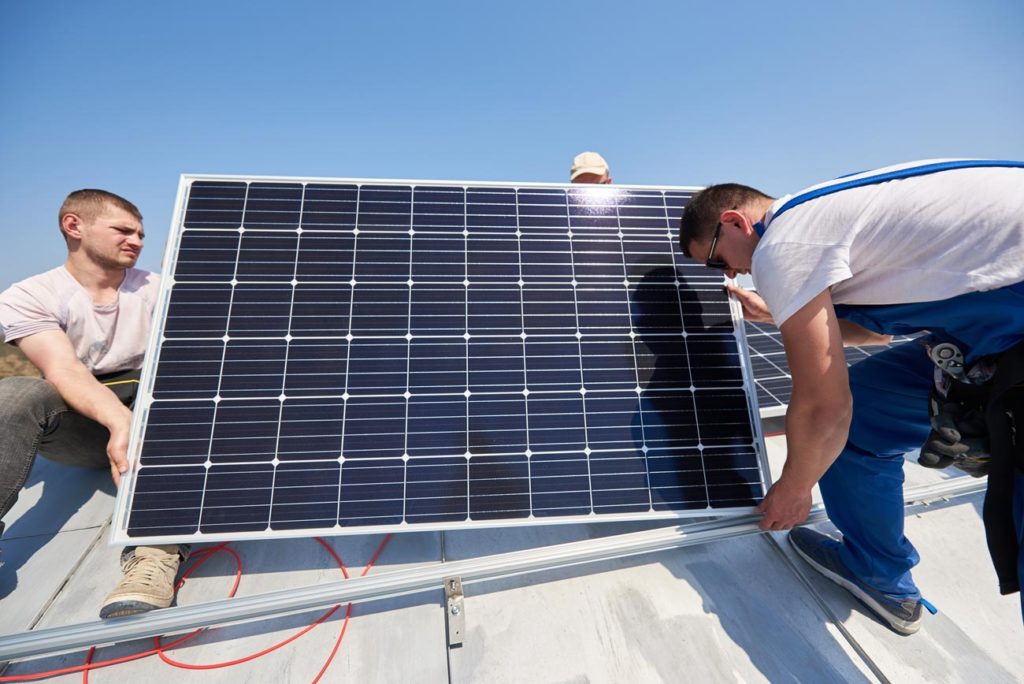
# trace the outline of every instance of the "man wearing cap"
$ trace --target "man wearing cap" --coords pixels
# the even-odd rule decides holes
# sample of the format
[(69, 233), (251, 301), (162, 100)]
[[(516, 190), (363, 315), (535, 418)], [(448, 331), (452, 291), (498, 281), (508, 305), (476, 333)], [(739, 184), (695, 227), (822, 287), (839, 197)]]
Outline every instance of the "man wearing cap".
[(570, 170), (570, 182), (580, 184), (611, 184), (612, 180), (607, 162), (599, 153), (587, 151), (576, 155)]

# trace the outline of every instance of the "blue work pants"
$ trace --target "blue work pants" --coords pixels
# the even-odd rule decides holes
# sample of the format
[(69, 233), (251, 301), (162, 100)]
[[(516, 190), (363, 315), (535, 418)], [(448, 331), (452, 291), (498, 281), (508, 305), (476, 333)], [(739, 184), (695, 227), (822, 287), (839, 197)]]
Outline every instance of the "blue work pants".
[[(911, 569), (920, 560), (916, 550), (904, 534), (903, 474), (904, 454), (922, 446), (930, 430), (927, 405), (934, 367), (918, 339), (883, 351), (850, 367), (850, 382), (853, 399), (853, 415), (847, 445), (819, 483), (829, 518), (843, 534), (844, 540), (839, 552), (845, 565), (865, 583), (897, 599), (921, 596), (911, 576)], [(1021, 550), (1017, 568), (1020, 584), (1024, 587), (1024, 475), (1017, 473), (1014, 499), (1014, 523)], [(1024, 596), (1022, 592), (1021, 602), (1024, 613)]]
[(920, 597), (911, 575), (911, 569), (919, 560), (919, 555), (904, 534), (903, 470), (905, 453), (920, 447), (929, 433), (928, 400), (934, 366), (919, 340), (912, 340), (881, 352), (850, 367), (850, 383), (853, 400), (853, 416), (847, 444), (819, 484), (829, 518), (843, 534), (844, 542), (840, 549), (841, 558), (848, 568), (865, 583), (895, 598)]

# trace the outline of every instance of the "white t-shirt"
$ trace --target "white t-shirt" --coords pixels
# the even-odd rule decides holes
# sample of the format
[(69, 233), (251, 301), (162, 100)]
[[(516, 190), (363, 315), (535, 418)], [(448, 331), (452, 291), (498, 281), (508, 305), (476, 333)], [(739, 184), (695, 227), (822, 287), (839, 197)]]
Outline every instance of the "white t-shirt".
[[(751, 271), (756, 287), (779, 326), (828, 287), (834, 303), (872, 305), (942, 300), (973, 291), (990, 290), (1024, 281), (1024, 168), (986, 167), (953, 169), (837, 191), (793, 206), (773, 220), (774, 215), (793, 195), (775, 200), (765, 219), (766, 231), (754, 252)], [(893, 171), (937, 162), (912, 162), (867, 172), (814, 186), (809, 190)]]
[(138, 269), (129, 269), (119, 289), (116, 301), (107, 305), (96, 305), (89, 294), (64, 267), (64, 265), (14, 284), (0, 295), (0, 325), (7, 343), (47, 330), (63, 330), (67, 335), (78, 357), (91, 372), (98, 375), (118, 371), (141, 368), (159, 288), (159, 275)]

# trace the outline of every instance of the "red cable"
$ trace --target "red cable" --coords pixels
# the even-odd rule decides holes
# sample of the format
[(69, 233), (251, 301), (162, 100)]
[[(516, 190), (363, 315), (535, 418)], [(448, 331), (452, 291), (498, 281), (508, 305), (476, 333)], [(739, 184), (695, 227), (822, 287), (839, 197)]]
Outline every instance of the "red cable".
[[(92, 646), (88, 653), (86, 663), (80, 666), (74, 666), (45, 672), (23, 675), (0, 677), (0, 682), (11, 682), (32, 681), (75, 672), (84, 672), (85, 681), (87, 682), (88, 671), (143, 658), (156, 654), (156, 649), (142, 652), (114, 659), (92, 663), (91, 659), (96, 647)], [(227, 548), (227, 543), (201, 550), (196, 566), (200, 565), (215, 553), (223, 550), (233, 555), (236, 560), (236, 573), (235, 582), (229, 595), (233, 597), (233, 592), (237, 588), (241, 574), (241, 559), (234, 550)], [(177, 644), (202, 630), (197, 630), (174, 643)], [(182, 585), (180, 580), (176, 589)]]
[[(348, 625), (348, 619), (351, 613), (352, 607), (351, 601), (347, 608), (345, 620), (331, 653), (328, 657), (323, 666), (314, 679), (312, 684), (317, 684), (328, 668), (340, 647)], [(366, 576), (376, 561), (391, 537), (389, 532), (382, 540), (375, 552), (361, 574), (361, 576)], [(341, 561), (332, 548), (327, 547), (329, 552), (334, 555), (340, 565)]]
[[(192, 638), (207, 628), (200, 628), (166, 645), (162, 644), (159, 637), (154, 638), (156, 648), (120, 658), (92, 663), (95, 647), (91, 647), (83, 665), (27, 675), (0, 677), (0, 682), (13, 682), (30, 681), (77, 672), (83, 672), (83, 681), (88, 684), (88, 671), (147, 657), (156, 654), (165, 662), (179, 668), (192, 669), (212, 669), (226, 667), (255, 659), (280, 648), (307, 633), (333, 615), (341, 604), (333, 607), (315, 621), (287, 639), (257, 653), (227, 662), (202, 665), (196, 665), (178, 662), (166, 655), (166, 650), (173, 648)], [(194, 562), (177, 583), (176, 590), (180, 588), (187, 577), (217, 552), (225, 551), (233, 555), (236, 561), (236, 576), (228, 597), (233, 597), (239, 585), (242, 571), (241, 559), (236, 552), (225, 544), (200, 550), (193, 558)], [(339, 649), (346, 631), (352, 607), (350, 602), (339, 635), (330, 654), (313, 683), (318, 682), (328, 668)], [(360, 576), (365, 576), (376, 562), (390, 538), (389, 534), (384, 537)], [(337, 552), (321, 538), (315, 538), (332, 555), (347, 580), (349, 576), (347, 570)]]
[[(197, 670), (205, 670), (216, 669), (236, 665), (256, 659), (276, 650), (296, 640), (323, 622), (336, 612), (340, 604), (331, 608), (314, 622), (286, 639), (261, 651), (234, 660), (207, 664), (195, 664), (185, 663), (173, 659), (165, 653), (165, 649), (160, 642), (160, 637), (154, 638), (159, 657), (167, 664), (184, 669)], [(331, 652), (314, 681), (318, 681), (322, 675), (328, 668), (339, 648), (347, 628), (353, 604), (349, 603), (339, 635)], [(332, 556), (341, 570), (345, 578), (349, 579), (349, 574), (342, 560), (335, 550), (321, 538), (315, 538)], [(379, 556), (390, 537), (388, 534), (382, 541), (377, 550), (364, 570), (362, 576), (366, 575)], [(181, 640), (168, 647), (178, 646)]]
[(317, 684), (332, 662), (339, 649), (347, 629), (349, 618), (351, 614), (352, 603), (349, 603), (341, 629), (330, 654), (314, 679), (312, 684)]
[[(261, 651), (233, 660), (207, 664), (193, 664), (181, 662), (173, 659), (165, 653), (166, 648), (174, 647), (179, 642), (165, 648), (161, 643), (159, 636), (154, 637), (155, 649), (162, 661), (170, 665), (184, 669), (204, 670), (221, 668), (240, 664), (260, 657), (280, 648), (304, 635), (331, 616), (340, 606), (340, 604), (333, 607), (312, 623), (288, 638)], [(316, 540), (330, 552), (339, 566), (345, 578), (349, 578), (347, 570), (340, 558), (328, 544), (322, 539), (317, 536)], [(349, 617), (346, 613), (346, 622)]]

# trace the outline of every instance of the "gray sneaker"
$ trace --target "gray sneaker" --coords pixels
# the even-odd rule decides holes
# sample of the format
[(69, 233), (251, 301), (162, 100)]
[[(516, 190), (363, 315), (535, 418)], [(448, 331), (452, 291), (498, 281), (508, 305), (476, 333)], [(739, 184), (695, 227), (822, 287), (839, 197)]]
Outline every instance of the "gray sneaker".
[(104, 619), (135, 614), (169, 606), (173, 601), (175, 590), (175, 579), (182, 557), (179, 553), (179, 545), (166, 545), (162, 546), (142, 546), (127, 549), (122, 553), (121, 560), (123, 575), (121, 580), (112, 592), (106, 598), (100, 610), (100, 617)]
[(916, 598), (910, 599), (895, 599), (867, 585), (854, 575), (841, 561), (838, 552), (840, 542), (806, 527), (797, 527), (790, 531), (788, 538), (793, 548), (810, 566), (829, 579), (846, 589), (865, 605), (893, 630), (904, 635), (915, 634), (919, 629), (922, 616), (922, 601)]

